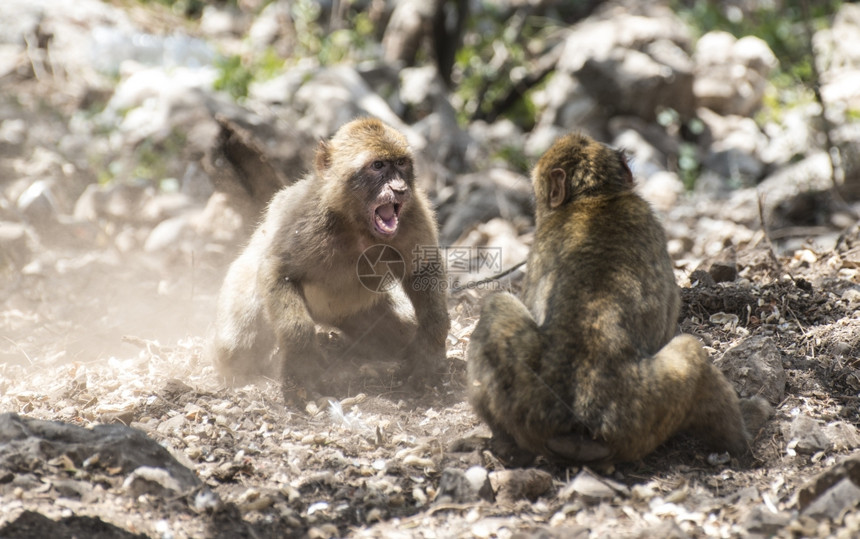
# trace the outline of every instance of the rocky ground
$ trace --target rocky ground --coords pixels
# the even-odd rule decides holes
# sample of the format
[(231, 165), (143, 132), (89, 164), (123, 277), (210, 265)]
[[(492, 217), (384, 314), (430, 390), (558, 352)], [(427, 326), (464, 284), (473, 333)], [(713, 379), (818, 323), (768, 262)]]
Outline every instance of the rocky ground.
[[(517, 537), (856, 536), (860, 531), (860, 285), (860, 206), (831, 192), (832, 170), (814, 103), (794, 107), (761, 126), (747, 117), (762, 105), (774, 59), (762, 43), (714, 33), (694, 44), (680, 20), (661, 8), (643, 15), (630, 6), (595, 13), (549, 41), (547, 54), (566, 46), (539, 101), (538, 123), (529, 130), (505, 120), (458, 126), (451, 114), (457, 104), (422, 65), (395, 72), (345, 64), (332, 67), (301, 63), (258, 85), (239, 103), (212, 89), (214, 43), (230, 51), (246, 46), (236, 32), (259, 36), (273, 13), (231, 18), (211, 9), (198, 27), (167, 13), (126, 3), (63, 2), (64, 10), (46, 11), (48, 0), (8, 0), (0, 12), (0, 283), (0, 537)], [(419, 152), (421, 181), (438, 208), (443, 243), (477, 261), (490, 252), (504, 269), (525, 258), (531, 239), (530, 188), (523, 170), (499, 160), (505, 143), (524, 149), (529, 161), (558, 133), (575, 128), (629, 149), (641, 192), (654, 206), (665, 226), (684, 303), (679, 328), (702, 339), (710, 356), (744, 396), (760, 393), (777, 410), (754, 441), (755, 464), (742, 466), (680, 435), (640, 462), (592, 470), (540, 462), (531, 469), (507, 469), (473, 440), (488, 434), (464, 400), (465, 351), (482, 296), (495, 290), (518, 290), (522, 272), (471, 289), (451, 291), (447, 370), (441, 382), (416, 395), (388, 378), (386, 368), (360, 369), (346, 394), (286, 407), (276, 380), (260, 379), (244, 387), (230, 386), (215, 373), (207, 357), (207, 334), (218, 286), (262, 203), (236, 185), (265, 193), (295, 176), (307, 164), (307, 146), (356, 114), (374, 114), (403, 129)], [(824, 96), (832, 98), (833, 144), (856, 142), (856, 86), (859, 12), (851, 4), (814, 41), (834, 59), (825, 70)], [(608, 65), (630, 68), (624, 75), (660, 90), (625, 110), (611, 110), (600, 98), (613, 83)], [(651, 117), (663, 98), (702, 122), (707, 136), (684, 139), (682, 120)], [(701, 166), (694, 191), (684, 191), (679, 155), (692, 150)], [(480, 272), (449, 266), (451, 279), (467, 284), (497, 269), (495, 260)], [(849, 154), (843, 181), (853, 178)], [(401, 84), (398, 96), (384, 90)]]

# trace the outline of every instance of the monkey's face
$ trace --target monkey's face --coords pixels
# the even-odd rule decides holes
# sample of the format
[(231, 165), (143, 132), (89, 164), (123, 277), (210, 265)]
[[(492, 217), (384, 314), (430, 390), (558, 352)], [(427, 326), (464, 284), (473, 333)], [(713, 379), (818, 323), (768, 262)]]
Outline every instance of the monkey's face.
[(400, 227), (400, 222), (403, 211), (411, 198), (413, 181), (412, 164), (411, 159), (405, 156), (388, 159), (374, 159), (361, 169), (355, 177), (355, 181), (359, 194), (364, 193), (364, 210), (371, 234), (380, 239), (391, 239), (396, 235)]
[(401, 228), (401, 220), (411, 198), (414, 185), (413, 156), (405, 136), (377, 119), (363, 118), (351, 122), (340, 128), (330, 142), (321, 141), (317, 151), (315, 165), (317, 175), (326, 181), (327, 207), (334, 209), (349, 219), (361, 230), (365, 230), (376, 239), (392, 240)]

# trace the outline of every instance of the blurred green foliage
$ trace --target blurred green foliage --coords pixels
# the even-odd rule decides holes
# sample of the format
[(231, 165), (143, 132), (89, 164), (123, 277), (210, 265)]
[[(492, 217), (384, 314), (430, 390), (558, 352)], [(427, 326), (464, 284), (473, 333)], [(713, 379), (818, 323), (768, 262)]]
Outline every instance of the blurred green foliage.
[(343, 28), (329, 31), (323, 19), (323, 13), (319, 3), (313, 0), (295, 0), (292, 5), (292, 12), (297, 42), (294, 54), (295, 58), (315, 57), (321, 65), (331, 65), (346, 61), (358, 61), (366, 59), (366, 53), (375, 40), (373, 24), (366, 12), (349, 11)]
[(148, 138), (142, 141), (135, 150), (136, 162), (132, 174), (134, 178), (147, 180), (160, 183), (165, 178), (175, 176), (183, 171), (179, 170), (170, 170), (170, 164), (179, 162), (175, 157), (179, 156), (186, 146), (187, 138), (185, 134), (174, 128), (166, 138), (156, 141)]
[(281, 57), (270, 47), (261, 52), (253, 52), (243, 55), (232, 55), (222, 58), (215, 63), (220, 73), (215, 82), (215, 89), (228, 92), (235, 100), (247, 97), (249, 87), (252, 82), (269, 80), (281, 73), (289, 66), (303, 59), (314, 59), (321, 65), (332, 65), (343, 62), (357, 62), (369, 58), (372, 48), (376, 43), (373, 24), (366, 13), (355, 11), (348, 12), (344, 27), (330, 31), (326, 27), (325, 15), (319, 3), (313, 0), (296, 0), (290, 5), (295, 34), (295, 41), (292, 55), (288, 58)]
[(843, 0), (776, 0), (772, 2), (760, 2), (761, 6), (746, 13), (726, 2), (715, 0), (672, 0), (672, 7), (699, 36), (713, 30), (727, 31), (738, 37), (753, 35), (762, 39), (767, 43), (778, 59), (780, 68), (774, 76), (774, 82), (782, 87), (799, 81), (805, 84), (813, 83), (812, 56), (809, 38), (805, 25), (808, 13), (810, 29), (813, 33), (830, 25), (833, 17), (842, 5)]
[(248, 88), (254, 77), (252, 69), (242, 61), (242, 57), (238, 55), (231, 55), (233, 56), (219, 58), (216, 62), (216, 66), (219, 74), (214, 83), (214, 89), (221, 91), (225, 91), (237, 100), (247, 96)]
[[(496, 115), (495, 106), (507, 96), (513, 84), (527, 76), (529, 60), (543, 53), (548, 36), (558, 29), (560, 23), (540, 17), (527, 15), (525, 10), (515, 12), (510, 16), (505, 16), (491, 4), (484, 4), (481, 10), (472, 13), (467, 24), (463, 42), (456, 54), (452, 77), (459, 119), (462, 124)], [(531, 97), (533, 92), (543, 87), (543, 82), (525, 91), (514, 104), (501, 112), (501, 116), (509, 119), (524, 129), (531, 129), (536, 121), (537, 109)]]

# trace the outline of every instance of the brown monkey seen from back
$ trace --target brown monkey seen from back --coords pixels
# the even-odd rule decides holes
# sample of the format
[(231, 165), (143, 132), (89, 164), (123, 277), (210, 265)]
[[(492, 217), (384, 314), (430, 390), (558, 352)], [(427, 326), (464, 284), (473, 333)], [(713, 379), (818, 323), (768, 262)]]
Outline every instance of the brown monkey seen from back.
[(767, 406), (761, 398), (740, 403), (731, 385), (707, 357), (699, 342), (690, 335), (675, 336), (680, 299), (662, 228), (646, 202), (633, 191), (632, 177), (623, 154), (580, 134), (561, 137), (540, 159), (532, 173), (536, 207), (536, 232), (528, 263), (522, 301), (507, 292), (486, 298), (468, 349), (469, 400), (478, 414), (492, 429), (494, 450), (513, 464), (527, 464), (537, 455), (565, 462), (614, 462), (641, 459), (679, 430), (691, 430), (713, 448), (739, 456), (748, 453), (750, 440), (741, 409), (756, 417), (767, 413)]

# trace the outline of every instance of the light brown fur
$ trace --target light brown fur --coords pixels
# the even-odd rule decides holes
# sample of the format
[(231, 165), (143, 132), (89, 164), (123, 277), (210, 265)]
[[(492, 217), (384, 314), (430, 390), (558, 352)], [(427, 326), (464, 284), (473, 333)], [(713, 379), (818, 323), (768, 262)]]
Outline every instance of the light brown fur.
[[(415, 259), (418, 248), (438, 246), (436, 219), (425, 194), (415, 187), (412, 153), (403, 134), (375, 119), (364, 118), (345, 124), (330, 140), (319, 143), (314, 169), (307, 177), (275, 194), (247, 247), (229, 269), (218, 300), (213, 348), (216, 367), (227, 377), (268, 370), (267, 361), (276, 345), (284, 377), (316, 391), (329, 364), (316, 339), (316, 323), (336, 328), (350, 340), (351, 349), (402, 359), (402, 376), (422, 377), (440, 371), (445, 354), (445, 340), (449, 324), (444, 286), (420, 286), (420, 277), (431, 271), (440, 284), (445, 278), (442, 268), (429, 268), (427, 260)], [(359, 280), (356, 266), (364, 250), (378, 244), (394, 247), (401, 255), (407, 269), (403, 281), (382, 292), (366, 289)], [(395, 208), (395, 218), (381, 219), (384, 207)]]

